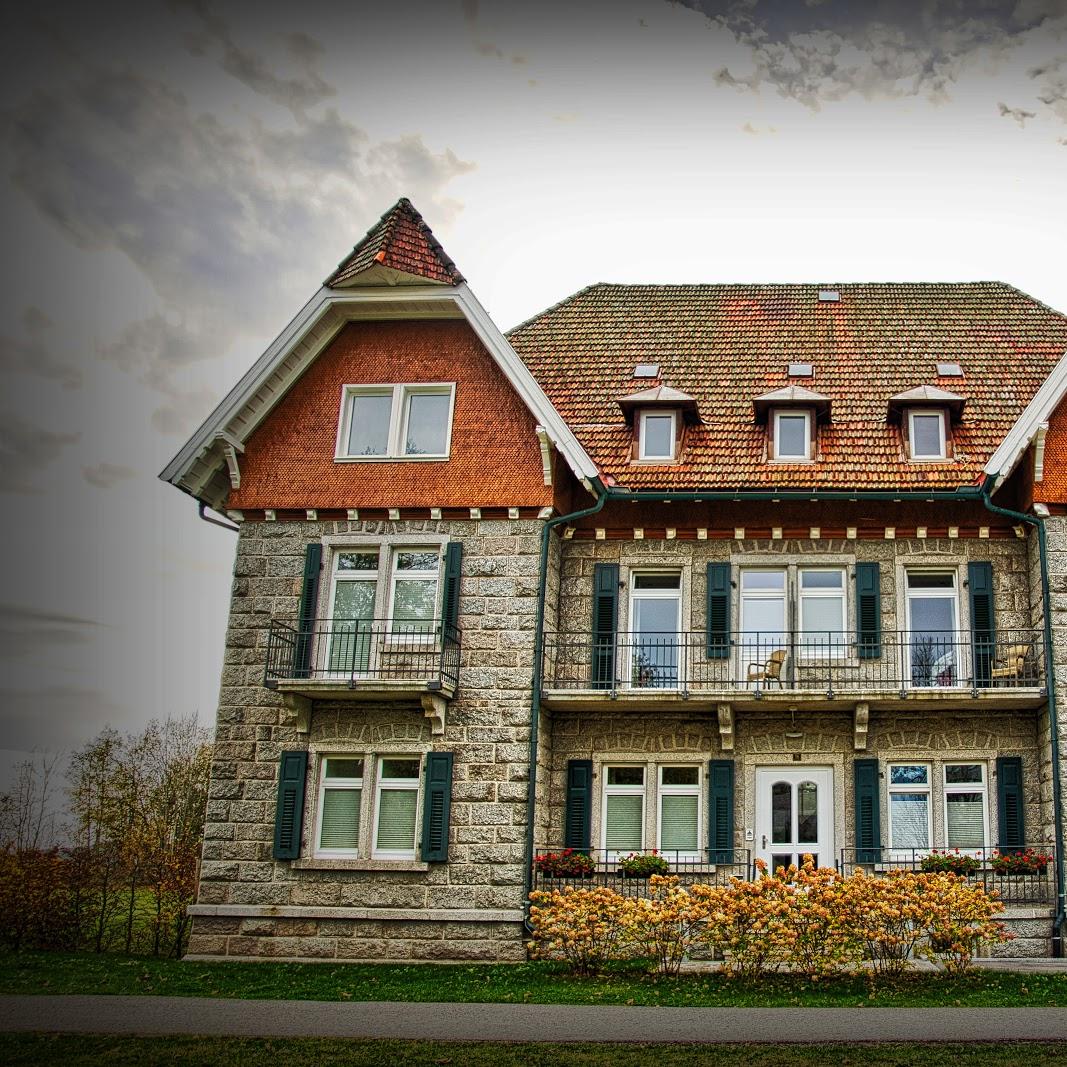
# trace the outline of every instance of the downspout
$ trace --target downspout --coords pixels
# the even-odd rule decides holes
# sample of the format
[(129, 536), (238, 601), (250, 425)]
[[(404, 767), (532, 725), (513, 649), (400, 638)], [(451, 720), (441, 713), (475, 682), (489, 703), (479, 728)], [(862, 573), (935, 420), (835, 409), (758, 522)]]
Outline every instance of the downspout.
[(609, 492), (597, 478), (591, 484), (597, 495), (596, 503), (586, 508), (545, 521), (541, 535), (539, 574), (539, 589), (535, 621), (535, 639), (532, 683), (528, 766), (527, 821), (525, 841), (524, 894), (524, 909), (528, 917), (529, 897), (532, 889), (537, 773), (537, 758), (542, 686), (542, 663), (545, 621), (545, 603), (547, 592), (547, 569), (551, 533), (554, 528), (595, 514), (601, 510), (609, 498)]
[(239, 528), (226, 522), (210, 517), (204, 513), (208, 505), (201, 501), (198, 510), (199, 518), (204, 521), (235, 533), (240, 533)]
[(1060, 761), (1052, 630), (1050, 586), (1048, 571), (1045, 521), (1040, 517), (1008, 509), (993, 503), (991, 497), (995, 481), (990, 475), (982, 485), (982, 502), (989, 511), (1035, 527), (1037, 531), (1042, 591), (1047, 696), (1052, 766), (1053, 810), (1055, 838), (1054, 847), (1056, 876), (1057, 910), (1053, 925), (1052, 948), (1054, 957), (1063, 958), (1063, 925), (1067, 916), (1063, 864), (1063, 817), (1060, 778)]

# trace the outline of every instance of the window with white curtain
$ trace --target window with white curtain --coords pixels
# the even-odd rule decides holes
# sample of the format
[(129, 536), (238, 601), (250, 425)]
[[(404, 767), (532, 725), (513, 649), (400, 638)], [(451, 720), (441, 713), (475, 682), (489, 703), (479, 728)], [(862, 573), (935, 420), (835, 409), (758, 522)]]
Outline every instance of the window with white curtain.
[(984, 763), (945, 763), (944, 768), (944, 788), (946, 844), (950, 849), (975, 850), (983, 848), (988, 840), (987, 828), (988, 820), (986, 770)]
[(845, 572), (843, 568), (801, 568), (798, 572), (799, 618), (802, 648), (810, 655), (825, 655), (840, 656), (844, 654), (848, 642), (845, 594)]
[(645, 773), (644, 766), (610, 766), (605, 769), (603, 824), (602, 835), (605, 849), (612, 853), (625, 854), (644, 849)]
[(929, 849), (931, 843), (930, 766), (926, 764), (901, 764), (888, 765), (889, 846), (891, 850)]

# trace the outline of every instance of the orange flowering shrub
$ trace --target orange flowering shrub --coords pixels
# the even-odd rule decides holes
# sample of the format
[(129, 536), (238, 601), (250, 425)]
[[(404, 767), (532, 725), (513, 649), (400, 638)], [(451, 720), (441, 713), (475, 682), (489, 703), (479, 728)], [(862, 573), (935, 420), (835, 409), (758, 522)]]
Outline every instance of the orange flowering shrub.
[(841, 901), (847, 893), (847, 883), (834, 868), (816, 868), (811, 855), (805, 855), (801, 867), (792, 866), (776, 871), (775, 876), (787, 886), (789, 909), (785, 938), (786, 960), (793, 969), (813, 978), (831, 973), (860, 956), (861, 950)]
[(531, 894), (530, 923), (534, 937), (528, 946), (532, 958), (566, 960), (574, 973), (587, 975), (595, 972), (605, 960), (624, 958), (628, 953), (629, 940), (627, 936), (630, 900), (607, 888), (578, 889), (569, 886), (562, 890), (536, 891)]
[(651, 896), (628, 899), (623, 912), (627, 940), (631, 943), (637, 955), (654, 957), (661, 973), (670, 975), (677, 974), (684, 959), (694, 944), (703, 939), (711, 899), (708, 886), (695, 886), (690, 890), (679, 886), (677, 876), (652, 875), (650, 879)]
[(959, 974), (968, 969), (979, 946), (984, 942), (1001, 942), (1011, 939), (1003, 925), (992, 917), (1003, 909), (995, 891), (987, 892), (959, 877), (951, 875), (941, 875), (933, 886), (936, 904), (928, 929), (928, 939), (921, 951), (929, 958), (938, 960), (950, 973)]

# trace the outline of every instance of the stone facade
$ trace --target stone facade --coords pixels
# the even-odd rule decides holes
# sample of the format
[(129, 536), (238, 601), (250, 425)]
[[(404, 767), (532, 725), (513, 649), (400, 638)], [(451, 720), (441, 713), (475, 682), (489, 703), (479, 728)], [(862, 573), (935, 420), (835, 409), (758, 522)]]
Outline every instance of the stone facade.
[[(245, 522), (238, 542), (199, 894), (189, 951), (193, 956), (252, 955), (318, 958), (515, 959), (522, 957), (523, 882), (534, 625), (537, 604), (541, 522), (536, 520), (421, 522)], [(435, 737), (417, 698), (369, 701), (316, 700), (306, 735), (280, 695), (263, 686), (269, 620), (297, 617), (306, 544), (323, 539), (342, 545), (347, 536), (380, 539), (423, 536), (463, 542), (459, 628), (462, 635), (461, 686), (449, 704), (444, 735)], [(313, 839), (318, 766), (323, 755), (401, 754), (419, 756), (430, 751), (454, 753), (448, 864), (316, 859)], [(280, 752), (307, 747), (310, 755), (301, 858), (291, 862), (272, 859)]]

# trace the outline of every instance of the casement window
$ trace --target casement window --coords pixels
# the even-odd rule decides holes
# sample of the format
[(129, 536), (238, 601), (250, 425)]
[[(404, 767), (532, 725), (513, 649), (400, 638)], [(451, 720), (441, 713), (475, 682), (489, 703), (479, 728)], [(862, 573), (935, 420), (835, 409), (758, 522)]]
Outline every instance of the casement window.
[(988, 840), (988, 812), (986, 767), (984, 763), (944, 763), (945, 844), (949, 849), (974, 850), (983, 848)]
[(346, 385), (343, 390), (336, 453), (338, 460), (354, 461), (447, 459), (449, 454), (455, 387), (453, 383), (420, 383), (389, 385)]
[(789, 646), (789, 632), (795, 628), (798, 632), (797, 651), (807, 656), (844, 655), (851, 638), (847, 628), (846, 571), (844, 567), (796, 567), (795, 584), (788, 579), (794, 568), (745, 568), (741, 570), (740, 628), (742, 646), (753, 649), (752, 654), (756, 659)]
[(645, 461), (673, 461), (675, 456), (678, 412), (644, 411), (639, 414), (638, 449), (638, 459)]
[(955, 571), (910, 571), (906, 572), (906, 614), (908, 630), (906, 640), (910, 663), (910, 682), (915, 687), (943, 687), (961, 684), (961, 660), (959, 654), (957, 575)]
[(328, 669), (331, 674), (364, 673), (369, 667), (372, 645), (372, 632), (378, 583), (379, 550), (368, 551), (342, 551), (334, 554), (333, 563), (331, 604), (332, 609), (328, 640)]
[(931, 767), (926, 763), (890, 763), (887, 769), (888, 786), (889, 840), (890, 849), (909, 853), (913, 850), (925, 850), (931, 847), (932, 832), (930, 799), (931, 793)]
[(799, 627), (801, 647), (812, 653), (842, 655), (845, 649), (847, 624), (845, 590), (845, 572), (843, 568), (799, 568), (798, 573)]
[(681, 575), (677, 573), (648, 573), (632, 572), (630, 584), (631, 684), (637, 688), (673, 688), (678, 685), (681, 614)]
[(658, 849), (669, 854), (669, 858), (690, 859), (700, 859), (699, 828), (700, 802), (701, 792), (700, 767), (696, 765), (659, 766), (658, 791)]
[(364, 763), (362, 757), (327, 757), (322, 762), (318, 801), (318, 814), (316, 836), (316, 854), (326, 857), (354, 857), (359, 855)]
[(812, 412), (804, 410), (790, 410), (786, 409), (773, 411), (771, 423), (772, 427), (771, 458), (780, 461), (808, 461), (812, 459)]
[(907, 411), (908, 441), (911, 460), (942, 460), (947, 458), (947, 442), (946, 415), (944, 411), (914, 409)]
[(434, 631), (437, 615), (440, 557), (437, 548), (395, 550), (392, 569), (389, 615), (393, 632), (406, 636), (431, 635)]
[(644, 849), (645, 768), (641, 766), (609, 766), (604, 769), (604, 787), (602, 829), (603, 846), (609, 853), (623, 854)]
[(379, 758), (377, 768), (372, 857), (382, 859), (414, 860), (419, 787), (420, 761), (418, 757), (384, 756)]

